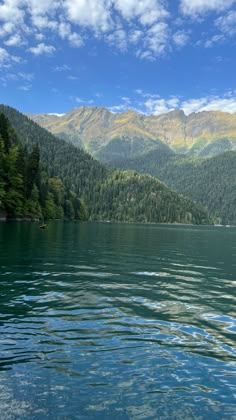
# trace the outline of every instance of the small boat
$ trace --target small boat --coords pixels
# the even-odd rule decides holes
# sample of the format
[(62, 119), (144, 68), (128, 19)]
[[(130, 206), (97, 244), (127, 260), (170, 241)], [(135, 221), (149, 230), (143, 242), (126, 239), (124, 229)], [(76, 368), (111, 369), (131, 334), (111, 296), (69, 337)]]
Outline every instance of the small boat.
[(40, 227), (40, 229), (46, 229), (47, 225), (46, 224), (42, 224), (38, 227)]

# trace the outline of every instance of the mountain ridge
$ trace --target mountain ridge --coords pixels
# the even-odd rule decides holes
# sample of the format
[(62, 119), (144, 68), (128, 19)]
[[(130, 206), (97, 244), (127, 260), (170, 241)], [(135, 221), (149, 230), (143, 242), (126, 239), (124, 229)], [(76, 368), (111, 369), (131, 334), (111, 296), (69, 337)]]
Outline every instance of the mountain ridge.
[[(90, 107), (82, 106), (72, 110), (61, 116), (45, 114), (28, 114), (30, 118), (59, 137), (69, 141), (78, 146), (83, 148), (90, 153), (96, 158), (103, 161), (109, 161), (106, 148), (109, 146), (110, 151), (113, 139), (122, 139), (126, 141), (126, 144), (137, 143), (137, 149), (133, 148), (132, 154), (127, 157), (132, 158), (140, 156), (143, 152), (139, 150), (138, 144), (141, 139), (147, 148), (146, 152), (156, 147), (152, 142), (160, 141), (172, 149), (174, 152), (187, 154), (194, 156), (210, 157), (229, 150), (236, 150), (236, 113), (228, 113), (221, 111), (203, 111), (186, 115), (183, 110), (179, 109), (173, 110), (161, 115), (148, 115), (139, 113), (131, 109), (121, 113), (114, 113), (103, 107)], [(103, 158), (103, 151), (107, 158)]]
[(66, 187), (80, 197), (88, 212), (89, 220), (105, 220), (129, 222), (188, 223), (200, 224), (210, 222), (207, 212), (203, 207), (180, 195), (155, 178), (147, 175), (141, 175), (133, 171), (111, 171), (86, 152), (63, 140), (59, 139), (13, 108), (0, 104), (0, 110), (7, 118), (18, 135), (19, 141), (30, 151), (36, 144), (40, 149), (40, 155), (42, 164), (47, 171), (50, 177), (60, 177)]

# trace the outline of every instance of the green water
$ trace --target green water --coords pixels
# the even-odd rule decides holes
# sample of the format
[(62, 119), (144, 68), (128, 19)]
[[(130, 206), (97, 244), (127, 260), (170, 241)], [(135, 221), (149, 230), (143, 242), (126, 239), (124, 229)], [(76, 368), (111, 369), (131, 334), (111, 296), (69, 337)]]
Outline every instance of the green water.
[(193, 227), (96, 223), (51, 223), (45, 231), (40, 230), (37, 224), (18, 223), (0, 223), (0, 419), (7, 419), (159, 419), (236, 419), (236, 315), (235, 311), (236, 257), (236, 228)]

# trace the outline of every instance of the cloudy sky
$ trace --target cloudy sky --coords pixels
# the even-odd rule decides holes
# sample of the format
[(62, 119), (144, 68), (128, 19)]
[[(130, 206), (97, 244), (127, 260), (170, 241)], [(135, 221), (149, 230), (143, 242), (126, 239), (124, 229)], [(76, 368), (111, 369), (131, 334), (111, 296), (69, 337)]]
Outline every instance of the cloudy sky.
[(183, 108), (186, 114), (203, 110), (219, 110), (236, 113), (236, 0), (0, 0), (0, 82), (1, 102), (17, 108), (23, 112), (42, 113), (62, 113), (79, 106), (104, 106), (116, 113), (132, 108), (147, 113), (160, 114), (176, 108)]

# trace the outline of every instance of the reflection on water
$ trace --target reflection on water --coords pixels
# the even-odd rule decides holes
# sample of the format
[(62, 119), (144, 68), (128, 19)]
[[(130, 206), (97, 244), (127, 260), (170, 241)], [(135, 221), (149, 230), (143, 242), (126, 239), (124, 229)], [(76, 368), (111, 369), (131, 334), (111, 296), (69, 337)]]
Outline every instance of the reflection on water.
[(157, 226), (84, 223), (80, 224), (51, 224), (45, 232), (33, 224), (13, 223), (0, 225), (0, 402), (1, 419), (112, 419), (236, 419), (236, 352), (235, 348), (236, 326), (235, 304), (236, 264), (236, 229), (229, 229)]

